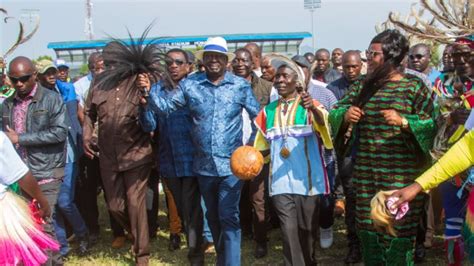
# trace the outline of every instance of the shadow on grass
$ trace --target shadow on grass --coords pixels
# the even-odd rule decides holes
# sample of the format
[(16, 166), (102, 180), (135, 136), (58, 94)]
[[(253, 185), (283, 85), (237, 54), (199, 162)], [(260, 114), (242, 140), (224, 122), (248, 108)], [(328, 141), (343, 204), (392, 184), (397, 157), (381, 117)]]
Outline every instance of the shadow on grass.
[[(88, 256), (83, 257), (79, 257), (73, 254), (69, 257), (65, 264), (69, 265), (92, 266), (117, 266), (134, 265), (134, 259), (130, 251), (131, 245), (129, 240), (122, 249), (111, 249), (112, 237), (108, 217), (102, 195), (99, 195), (99, 203), (101, 234), (98, 243), (92, 247)], [(172, 252), (168, 250), (169, 236), (169, 225), (165, 205), (164, 195), (160, 195), (160, 209), (158, 220), (160, 226), (160, 230), (157, 234), (156, 238), (150, 240), (150, 265), (188, 265), (186, 243), (183, 235), (181, 249)], [(274, 229), (268, 235), (269, 240), (268, 245), (268, 255), (261, 259), (254, 259), (254, 253), (255, 243), (249, 238), (243, 237), (242, 241), (241, 256), (241, 264), (245, 266), (248, 265), (283, 265), (283, 261), (282, 242), (280, 230)], [(344, 265), (344, 259), (348, 250), (344, 222), (343, 218), (336, 218), (334, 228), (334, 243), (331, 248), (323, 250), (319, 247), (319, 239), (317, 239), (316, 246), (316, 254), (318, 261), (318, 265), (329, 266)], [(434, 247), (427, 251), (427, 255), (425, 261), (421, 265), (446, 265), (444, 255), (442, 239), (439, 236), (435, 238)], [(215, 265), (216, 254), (206, 254), (205, 259), (206, 265)]]

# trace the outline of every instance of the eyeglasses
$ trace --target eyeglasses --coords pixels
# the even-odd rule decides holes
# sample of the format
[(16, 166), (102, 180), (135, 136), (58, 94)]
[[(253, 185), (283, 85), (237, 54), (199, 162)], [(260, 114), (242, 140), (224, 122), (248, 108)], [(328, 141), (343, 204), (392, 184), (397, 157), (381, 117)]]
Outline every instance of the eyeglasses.
[(174, 59), (170, 59), (166, 60), (166, 62), (167, 66), (171, 66), (174, 62), (177, 66), (182, 66), (185, 62), (182, 60), (178, 59), (172, 60)]
[(33, 75), (34, 74), (31, 74), (23, 76), (19, 77), (16, 77), (8, 76), (9, 78), (13, 85), (14, 84), (15, 84), (19, 82), (24, 83), (28, 81)]
[(372, 58), (379, 54), (383, 54), (383, 51), (382, 51), (366, 50), (366, 57), (368, 58)]
[(409, 55), (409, 59), (411, 60), (415, 60), (416, 59), (420, 60), (426, 55), (420, 54), (411, 54), (413, 55)]
[(453, 52), (451, 55), (454, 60), (460, 60), (461, 58), (465, 61), (469, 61), (471, 57), (472, 55), (473, 57), (473, 52), (469, 52), (465, 51), (467, 52)]

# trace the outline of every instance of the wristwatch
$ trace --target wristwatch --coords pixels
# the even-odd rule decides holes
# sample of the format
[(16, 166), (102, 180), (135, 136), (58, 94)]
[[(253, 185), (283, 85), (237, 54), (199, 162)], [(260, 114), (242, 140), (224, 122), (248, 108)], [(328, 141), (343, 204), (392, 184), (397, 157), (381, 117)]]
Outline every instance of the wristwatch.
[(401, 128), (403, 129), (407, 129), (409, 126), (408, 120), (404, 117), (402, 117), (402, 123)]

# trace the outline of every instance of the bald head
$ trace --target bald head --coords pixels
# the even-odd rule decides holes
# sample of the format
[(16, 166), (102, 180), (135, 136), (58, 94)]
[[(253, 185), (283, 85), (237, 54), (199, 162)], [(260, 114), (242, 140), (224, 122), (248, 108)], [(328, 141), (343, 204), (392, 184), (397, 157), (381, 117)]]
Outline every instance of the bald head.
[(429, 56), (431, 56), (431, 52), (430, 47), (426, 44), (422, 43), (418, 43), (420, 44), (417, 44), (411, 47), (410, 50), (413, 51), (415, 50), (420, 51), (428, 55)]
[(253, 64), (254, 65), (253, 69), (259, 69), (261, 64), (261, 58), (262, 56), (260, 47), (256, 43), (252, 42), (247, 44), (243, 47), (246, 49), (251, 52)]
[(427, 44), (420, 43), (411, 47), (409, 51), (408, 62), (408, 68), (427, 74), (430, 72), (429, 64), (431, 59), (431, 55), (430, 48)]
[(22, 74), (18, 76), (22, 76), (25, 74), (32, 74), (35, 70), (35, 68), (33, 63), (29, 58), (22, 56), (20, 56), (15, 58), (10, 62), (9, 67), (9, 75), (16, 77), (17, 75), (14, 74)]
[(349, 82), (352, 82), (358, 79), (361, 73), (362, 66), (362, 62), (359, 51), (351, 50), (349, 50), (343, 54), (342, 61), (343, 74)]
[(9, 76), (13, 86), (17, 90), (18, 96), (23, 97), (27, 96), (32, 90), (34, 88), (37, 76), (36, 72), (37, 73), (33, 63), (30, 59), (26, 57), (21, 56), (15, 58), (10, 62), (8, 76)]
[(276, 67), (273, 65), (273, 61), (268, 57), (266, 56), (262, 59), (262, 63), (261, 68), (262, 74), (261, 78), (262, 78), (273, 83), (275, 75), (276, 71)]

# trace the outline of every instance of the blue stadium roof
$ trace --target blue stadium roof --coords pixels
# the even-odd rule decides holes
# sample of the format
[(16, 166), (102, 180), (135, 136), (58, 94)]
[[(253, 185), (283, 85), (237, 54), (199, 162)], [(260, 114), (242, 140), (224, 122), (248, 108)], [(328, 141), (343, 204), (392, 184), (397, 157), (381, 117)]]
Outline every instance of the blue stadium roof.
[[(308, 32), (292, 32), (290, 33), (267, 33), (245, 34), (232, 34), (212, 35), (190, 36), (182, 36), (153, 38), (149, 38), (145, 41), (161, 44), (175, 44), (186, 43), (193, 44), (199, 42), (205, 42), (209, 36), (221, 36), (226, 39), (228, 43), (247, 42), (251, 41), (255, 42), (276, 41), (281, 41), (300, 40), (313, 36)], [(57, 50), (74, 50), (99, 49), (105, 46), (110, 40), (105, 38), (104, 40), (84, 41), (54, 42), (48, 44), (47, 48)], [(130, 40), (124, 39), (125, 43), (130, 43)]]

